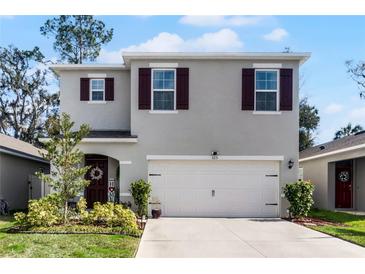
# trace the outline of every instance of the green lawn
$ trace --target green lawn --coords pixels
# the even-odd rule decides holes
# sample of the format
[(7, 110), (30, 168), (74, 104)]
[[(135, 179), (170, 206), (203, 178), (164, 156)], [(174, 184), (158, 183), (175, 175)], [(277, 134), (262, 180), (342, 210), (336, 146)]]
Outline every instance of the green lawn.
[(0, 257), (45, 258), (64, 258), (68, 257), (77, 258), (116, 258), (114, 257), (125, 258), (134, 257), (139, 243), (139, 238), (121, 235), (59, 235), (25, 234), (14, 234), (6, 233), (6, 229), (14, 225), (12, 217), (0, 217)]
[(344, 239), (362, 246), (365, 246), (365, 216), (359, 216), (346, 213), (337, 212), (322, 210), (313, 210), (309, 216), (331, 222), (337, 223), (337, 225), (329, 225), (310, 227), (314, 229), (334, 236), (340, 238)]

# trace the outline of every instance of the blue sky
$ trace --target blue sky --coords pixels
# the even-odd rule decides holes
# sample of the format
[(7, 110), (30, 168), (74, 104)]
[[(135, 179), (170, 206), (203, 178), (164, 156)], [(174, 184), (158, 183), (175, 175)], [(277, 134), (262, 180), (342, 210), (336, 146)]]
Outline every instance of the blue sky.
[[(112, 41), (103, 48), (98, 62), (121, 62), (120, 56), (121, 50), (166, 51), (280, 51), (289, 46), (293, 51), (308, 51), (312, 53), (312, 58), (301, 68), (302, 87), (300, 92), (301, 96), (308, 96), (310, 103), (315, 105), (320, 111), (321, 121), (316, 140), (316, 143), (332, 140), (335, 130), (349, 122), (360, 124), (365, 127), (365, 100), (360, 99), (358, 89), (356, 85), (346, 72), (345, 61), (351, 59), (356, 61), (365, 59), (365, 16), (232, 16), (195, 17), (169, 16), (98, 16), (109, 27), (114, 27), (114, 36)], [(48, 58), (58, 57), (52, 47), (52, 41), (40, 35), (39, 28), (48, 17), (44, 16), (0, 16), (0, 46), (6, 46), (12, 44), (23, 49), (29, 49), (38, 45)]]

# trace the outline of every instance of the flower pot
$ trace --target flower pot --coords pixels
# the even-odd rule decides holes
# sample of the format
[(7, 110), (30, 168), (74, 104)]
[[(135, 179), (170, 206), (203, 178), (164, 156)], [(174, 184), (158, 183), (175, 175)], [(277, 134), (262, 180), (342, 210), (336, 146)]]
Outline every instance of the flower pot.
[(152, 209), (152, 218), (154, 219), (158, 219), (161, 215), (162, 213), (161, 209)]

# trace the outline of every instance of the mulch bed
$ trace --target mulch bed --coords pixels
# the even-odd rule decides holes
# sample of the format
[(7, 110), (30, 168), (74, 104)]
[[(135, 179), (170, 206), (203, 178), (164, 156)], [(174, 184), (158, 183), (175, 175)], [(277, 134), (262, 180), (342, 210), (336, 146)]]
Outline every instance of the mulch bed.
[(296, 219), (292, 219), (286, 218), (286, 220), (298, 224), (305, 226), (325, 226), (329, 225), (334, 226), (346, 226), (345, 224), (327, 221), (321, 219), (309, 217), (304, 217), (306, 218)]

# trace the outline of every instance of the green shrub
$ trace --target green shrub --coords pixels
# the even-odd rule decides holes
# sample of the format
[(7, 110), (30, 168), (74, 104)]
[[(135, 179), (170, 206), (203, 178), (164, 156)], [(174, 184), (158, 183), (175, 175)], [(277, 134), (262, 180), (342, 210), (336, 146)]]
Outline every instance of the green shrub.
[(313, 198), (314, 186), (311, 182), (305, 181), (299, 181), (292, 184), (287, 184), (284, 188), (284, 193), (286, 197), (290, 204), (289, 211), (290, 217), (298, 218), (302, 217), (307, 216), (312, 207), (314, 203)]
[(81, 219), (84, 219), (88, 217), (88, 211), (86, 210), (87, 208), (87, 202), (85, 198), (83, 197), (81, 197), (79, 201), (78, 201), (76, 206), (77, 212), (80, 216)]
[(51, 226), (60, 223), (62, 217), (60, 213), (59, 206), (60, 200), (58, 194), (52, 194), (38, 200), (30, 200), (28, 204), (28, 214), (22, 213), (16, 213), (15, 218), (18, 224), (22, 226)]
[(135, 235), (139, 233), (136, 216), (129, 208), (125, 208), (121, 205), (109, 202), (105, 204), (101, 204), (98, 202), (96, 202), (93, 209), (88, 213), (87, 217), (83, 219), (84, 224), (100, 225), (104, 225), (110, 227), (120, 227), (126, 233)]
[(151, 190), (151, 184), (141, 179), (132, 183), (130, 189), (132, 195), (135, 203), (137, 207), (137, 216), (142, 217), (143, 215), (147, 215), (148, 205), (148, 201), (150, 196)]

